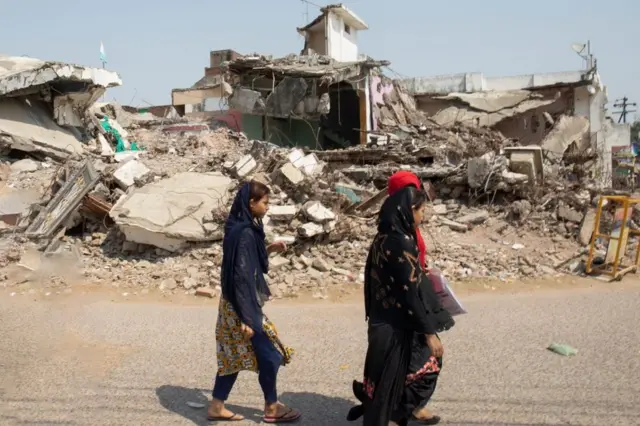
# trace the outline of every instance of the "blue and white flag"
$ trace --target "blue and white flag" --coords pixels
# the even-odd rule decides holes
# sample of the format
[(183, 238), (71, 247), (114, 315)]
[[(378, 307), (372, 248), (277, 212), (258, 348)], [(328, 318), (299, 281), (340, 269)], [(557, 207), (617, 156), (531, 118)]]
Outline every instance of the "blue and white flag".
[(100, 45), (100, 58), (101, 62), (106, 63), (107, 63), (107, 58), (103, 43), (101, 40)]

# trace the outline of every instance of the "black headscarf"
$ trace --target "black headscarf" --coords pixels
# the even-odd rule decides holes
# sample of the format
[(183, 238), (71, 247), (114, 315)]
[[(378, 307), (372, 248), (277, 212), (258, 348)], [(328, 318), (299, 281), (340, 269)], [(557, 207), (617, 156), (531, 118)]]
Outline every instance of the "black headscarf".
[[(244, 231), (248, 228), (253, 231), (256, 241), (256, 252), (246, 253), (251, 270), (261, 271), (265, 275), (268, 271), (268, 255), (265, 244), (265, 234), (262, 221), (253, 217), (249, 208), (250, 194), (250, 183), (245, 183), (237, 194), (226, 222), (223, 244), (223, 256), (221, 280), (221, 284), (223, 297), (233, 305), (236, 312), (240, 312), (235, 294), (234, 271), (240, 238)], [(261, 274), (256, 281), (256, 290), (267, 297), (271, 295), (267, 284)]]
[[(371, 248), (367, 262), (365, 273), (365, 309), (366, 317), (369, 318), (372, 300), (371, 283), (371, 275), (375, 256), (380, 256), (383, 251), (397, 256), (401, 253), (409, 253), (418, 257), (418, 253), (415, 221), (413, 214), (413, 204), (415, 195), (418, 190), (411, 187), (405, 187), (388, 197), (381, 208), (378, 220), (378, 233)], [(452, 327), (456, 323), (448, 312), (444, 310), (427, 276), (421, 268), (415, 268), (415, 279), (419, 284), (419, 294), (425, 308), (429, 314), (429, 319), (435, 332), (441, 332)], [(379, 240), (384, 237), (383, 243)]]

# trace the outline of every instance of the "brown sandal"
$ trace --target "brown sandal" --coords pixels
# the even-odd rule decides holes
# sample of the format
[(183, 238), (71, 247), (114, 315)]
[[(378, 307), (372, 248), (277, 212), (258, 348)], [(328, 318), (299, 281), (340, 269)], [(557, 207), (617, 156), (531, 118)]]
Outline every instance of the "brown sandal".
[(230, 421), (228, 422), (240, 421), (245, 420), (244, 416), (235, 413), (228, 417), (218, 416), (207, 416), (207, 421), (212, 422), (225, 422)]
[(301, 413), (291, 408), (286, 408), (286, 411), (282, 415), (278, 416), (264, 416), (263, 421), (265, 423), (272, 424), (291, 423), (296, 421), (301, 418)]

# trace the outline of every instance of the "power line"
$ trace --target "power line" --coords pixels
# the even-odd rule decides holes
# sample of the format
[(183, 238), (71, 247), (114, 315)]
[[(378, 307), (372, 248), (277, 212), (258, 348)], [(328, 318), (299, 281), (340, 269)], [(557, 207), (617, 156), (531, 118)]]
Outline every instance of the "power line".
[(633, 106), (637, 106), (636, 102), (630, 103), (627, 101), (629, 100), (625, 95), (622, 99), (618, 99), (614, 104), (614, 108), (621, 108), (621, 110), (612, 112), (615, 114), (620, 114), (618, 121), (618, 123), (627, 123), (627, 114), (632, 113), (638, 110), (629, 110), (628, 107)]

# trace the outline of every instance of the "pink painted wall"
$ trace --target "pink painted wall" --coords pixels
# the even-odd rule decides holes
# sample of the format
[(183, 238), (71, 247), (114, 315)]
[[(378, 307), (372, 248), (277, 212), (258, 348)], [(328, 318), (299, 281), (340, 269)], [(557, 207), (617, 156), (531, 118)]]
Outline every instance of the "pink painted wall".
[[(393, 90), (393, 84), (389, 83), (386, 84), (382, 83), (381, 77), (377, 76), (372, 76), (370, 86), (371, 101), (372, 105), (380, 104), (384, 104), (383, 97), (384, 94), (390, 94)], [(378, 122), (377, 117), (374, 117), (373, 122), (373, 130), (378, 130)]]

